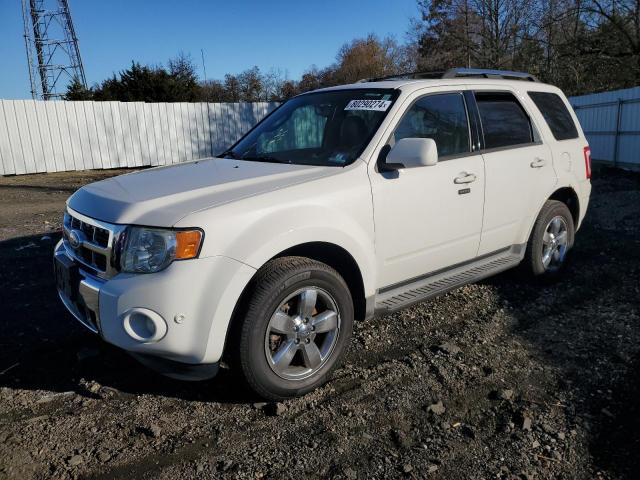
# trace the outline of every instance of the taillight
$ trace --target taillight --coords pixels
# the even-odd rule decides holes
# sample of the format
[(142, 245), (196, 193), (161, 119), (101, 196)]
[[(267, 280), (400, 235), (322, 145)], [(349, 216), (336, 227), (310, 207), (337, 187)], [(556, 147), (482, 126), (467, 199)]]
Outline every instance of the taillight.
[(589, 146), (585, 146), (583, 150), (584, 154), (585, 168), (586, 178), (589, 179), (591, 178), (591, 151)]

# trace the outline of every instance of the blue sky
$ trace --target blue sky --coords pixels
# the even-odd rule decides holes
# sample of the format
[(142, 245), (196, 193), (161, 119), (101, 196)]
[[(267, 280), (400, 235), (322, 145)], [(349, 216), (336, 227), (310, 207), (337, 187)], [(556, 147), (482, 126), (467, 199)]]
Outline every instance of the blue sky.
[[(191, 55), (202, 75), (200, 50), (204, 49), (207, 78), (222, 78), (225, 73), (237, 73), (256, 64), (265, 72), (273, 67), (281, 69), (295, 80), (312, 64), (323, 67), (333, 62), (340, 45), (352, 39), (373, 32), (380, 36), (393, 35), (400, 41), (404, 40), (411, 18), (417, 15), (416, 0), (325, 0), (321, 1), (249, 0), (220, 1), (174, 0), (69, 0), (88, 83), (93, 84), (128, 66), (132, 59), (147, 64), (163, 63), (181, 51)], [(0, 0), (0, 99), (30, 98), (20, 0)]]

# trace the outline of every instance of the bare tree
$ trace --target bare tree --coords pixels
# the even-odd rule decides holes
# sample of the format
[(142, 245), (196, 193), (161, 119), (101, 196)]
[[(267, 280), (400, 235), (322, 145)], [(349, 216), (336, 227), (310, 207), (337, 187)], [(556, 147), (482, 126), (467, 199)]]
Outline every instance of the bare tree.
[(376, 35), (370, 34), (366, 38), (354, 40), (343, 45), (338, 53), (334, 76), (334, 81), (338, 83), (351, 83), (364, 78), (380, 77), (393, 74), (400, 73), (406, 63), (407, 55), (403, 48), (392, 38), (379, 39)]

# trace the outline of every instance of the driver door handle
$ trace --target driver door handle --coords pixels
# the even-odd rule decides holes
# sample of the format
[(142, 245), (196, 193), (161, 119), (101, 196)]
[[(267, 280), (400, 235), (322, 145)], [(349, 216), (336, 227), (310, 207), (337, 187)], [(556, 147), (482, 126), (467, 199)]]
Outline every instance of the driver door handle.
[(535, 158), (533, 162), (530, 163), (531, 168), (540, 168), (544, 166), (545, 166), (546, 162), (545, 159), (537, 157), (538, 158)]
[(454, 178), (454, 184), (465, 184), (474, 182), (477, 178), (475, 174), (471, 173), (463, 172), (460, 175)]

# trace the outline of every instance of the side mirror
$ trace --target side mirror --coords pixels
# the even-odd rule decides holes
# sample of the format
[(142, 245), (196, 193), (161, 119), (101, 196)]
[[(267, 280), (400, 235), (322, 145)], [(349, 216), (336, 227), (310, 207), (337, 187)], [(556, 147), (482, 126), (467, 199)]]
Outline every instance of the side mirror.
[(428, 138), (404, 138), (397, 141), (388, 153), (383, 166), (387, 170), (396, 170), (402, 168), (410, 168), (424, 166), (432, 166), (437, 164), (438, 160), (438, 155), (436, 142), (432, 139)]

